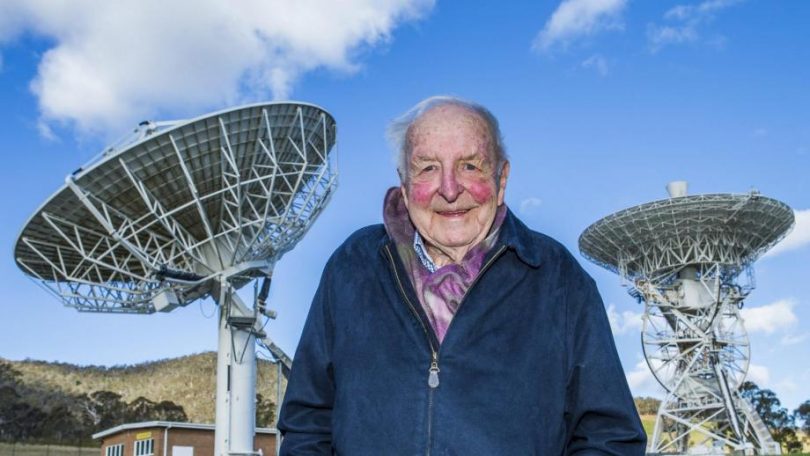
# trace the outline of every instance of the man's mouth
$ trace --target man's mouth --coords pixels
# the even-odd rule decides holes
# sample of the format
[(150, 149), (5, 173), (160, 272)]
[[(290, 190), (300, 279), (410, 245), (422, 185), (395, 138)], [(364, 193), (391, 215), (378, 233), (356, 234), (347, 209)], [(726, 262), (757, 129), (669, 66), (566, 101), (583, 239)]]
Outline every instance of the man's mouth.
[(472, 209), (456, 209), (452, 210), (440, 210), (435, 212), (444, 217), (459, 217), (463, 216)]

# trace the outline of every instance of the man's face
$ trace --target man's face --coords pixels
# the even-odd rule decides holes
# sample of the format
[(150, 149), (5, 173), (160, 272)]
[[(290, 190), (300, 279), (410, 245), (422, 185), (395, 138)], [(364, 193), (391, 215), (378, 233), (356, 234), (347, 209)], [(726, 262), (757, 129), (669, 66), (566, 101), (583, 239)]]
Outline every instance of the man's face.
[(431, 109), (420, 117), (409, 132), (411, 151), (407, 181), (401, 187), (411, 220), (428, 243), (456, 261), (459, 252), (463, 255), (469, 249), (485, 238), (493, 222), (498, 206), (502, 205), (508, 172), (508, 163), (504, 165), (499, 181), (496, 186), (495, 177), (496, 165), (492, 150), (493, 141), (486, 124), (477, 114), (463, 107), (452, 105), (443, 105)]

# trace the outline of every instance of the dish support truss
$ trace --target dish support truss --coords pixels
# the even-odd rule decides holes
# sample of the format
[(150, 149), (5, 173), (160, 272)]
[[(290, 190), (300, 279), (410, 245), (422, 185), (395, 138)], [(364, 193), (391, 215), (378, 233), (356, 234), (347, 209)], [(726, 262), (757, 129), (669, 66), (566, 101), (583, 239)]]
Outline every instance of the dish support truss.
[[(326, 204), (336, 186), (337, 173), (334, 163), (335, 125), (331, 117), (313, 106), (279, 105), (264, 107), (249, 119), (230, 112), (174, 128), (146, 141), (163, 144), (156, 152), (127, 150), (95, 166), (93, 178), (67, 176), (65, 189), (53, 197), (33, 218), (35, 236), (27, 236), (28, 226), (18, 242), (17, 264), (68, 306), (87, 312), (146, 313), (169, 310), (209, 295), (217, 302), (219, 309), (216, 408), (215, 455), (253, 455), (255, 427), (256, 342), (262, 343), (289, 372), (290, 360), (263, 332), (262, 313), (271, 314), (255, 304), (252, 309), (235, 294), (237, 289), (262, 276), (268, 282), (275, 262), (298, 242)], [(220, 146), (204, 151), (188, 129), (204, 128), (209, 142)], [(50, 208), (72, 208), (62, 214)], [(276, 112), (279, 106), (287, 110), (283, 116)], [(29, 251), (19, 254), (21, 243)], [(50, 204), (59, 199), (65, 204)]]
[(637, 279), (631, 294), (645, 303), (645, 313), (643, 317), (642, 344), (646, 361), (655, 378), (668, 392), (658, 411), (652, 439), (649, 445), (649, 454), (751, 454), (781, 455), (781, 450), (754, 409), (737, 391), (747, 373), (750, 356), (750, 345), (739, 312), (745, 298), (753, 287), (753, 277), (748, 268), (748, 283), (741, 284), (738, 277), (739, 266), (719, 263), (703, 263), (684, 267), (659, 281)]

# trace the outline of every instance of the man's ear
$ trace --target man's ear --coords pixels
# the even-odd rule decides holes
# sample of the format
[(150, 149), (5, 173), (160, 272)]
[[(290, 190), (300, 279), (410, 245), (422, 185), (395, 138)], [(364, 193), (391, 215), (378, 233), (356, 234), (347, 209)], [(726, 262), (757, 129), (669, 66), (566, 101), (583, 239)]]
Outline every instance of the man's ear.
[(403, 201), (407, 209), (408, 207), (409, 209), (409, 202), (407, 193), (406, 184), (402, 183), (401, 182), (400, 189), (403, 199)]
[(505, 161), (502, 166), (499, 179), (498, 186), (498, 206), (502, 205), (504, 201), (505, 194), (505, 190), (509, 174), (510, 168), (510, 163), (507, 161)]

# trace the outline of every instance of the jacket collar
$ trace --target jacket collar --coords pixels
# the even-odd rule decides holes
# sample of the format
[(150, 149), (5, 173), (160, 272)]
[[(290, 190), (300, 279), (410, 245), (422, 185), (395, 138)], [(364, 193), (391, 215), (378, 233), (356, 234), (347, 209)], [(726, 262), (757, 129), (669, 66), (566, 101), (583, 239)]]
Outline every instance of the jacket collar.
[(517, 218), (511, 210), (507, 208), (507, 215), (501, 227), (499, 242), (500, 243), (515, 251), (517, 255), (523, 262), (532, 267), (539, 267), (542, 262), (542, 256), (543, 252), (534, 240), (531, 230)]

